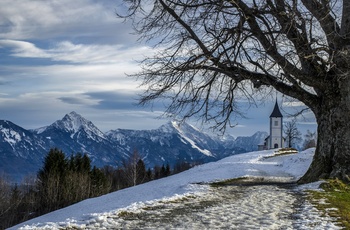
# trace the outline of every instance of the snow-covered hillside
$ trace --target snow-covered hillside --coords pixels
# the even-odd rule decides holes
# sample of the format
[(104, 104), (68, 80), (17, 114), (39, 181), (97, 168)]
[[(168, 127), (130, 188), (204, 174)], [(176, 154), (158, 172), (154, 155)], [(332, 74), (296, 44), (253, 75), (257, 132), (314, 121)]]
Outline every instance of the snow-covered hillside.
[[(265, 158), (275, 154), (273, 150), (254, 152), (236, 155), (217, 161), (198, 166), (182, 173), (129, 188), (96, 198), (86, 200), (71, 206), (65, 208), (28, 221), (16, 226), (10, 229), (55, 229), (69, 227), (80, 229), (118, 228), (118, 215), (123, 212), (126, 213), (131, 210), (135, 211), (139, 209), (147, 210), (151, 210), (144, 208), (161, 201), (162, 206), (167, 201), (170, 203), (177, 203), (170, 201), (183, 198), (183, 202), (192, 197), (209, 193), (210, 187), (204, 183), (240, 177), (262, 177), (267, 180), (291, 182), (295, 181), (305, 173), (310, 164), (314, 153), (314, 148), (297, 154), (280, 156), (269, 158)], [(279, 209), (275, 212), (287, 212), (292, 209), (283, 206), (284, 199), (286, 203), (292, 198), (283, 196), (288, 196), (289, 192), (279, 198), (274, 196), (263, 198), (267, 209), (271, 209), (271, 206)], [(262, 220), (266, 226), (275, 226), (274, 223), (267, 223), (275, 219), (282, 218), (281, 213), (266, 215), (267, 222)], [(254, 203), (258, 197), (250, 197), (246, 198), (242, 197), (239, 199), (246, 199), (251, 202), (249, 211), (243, 215), (247, 215), (254, 210), (254, 205), (262, 206), (262, 204)], [(319, 216), (319, 224), (326, 227), (336, 227), (329, 220)], [(300, 217), (301, 220), (298, 226), (307, 226), (308, 220), (304, 220)], [(279, 224), (292, 224), (283, 221)], [(261, 218), (259, 213), (257, 218), (263, 219), (266, 217)], [(278, 201), (273, 201), (273, 199), (281, 199)], [(308, 215), (313, 212), (307, 211)], [(316, 216), (306, 218), (312, 219)], [(239, 212), (239, 207), (235, 207)], [(308, 229), (300, 227), (299, 229)], [(289, 216), (288, 212), (285, 217)]]

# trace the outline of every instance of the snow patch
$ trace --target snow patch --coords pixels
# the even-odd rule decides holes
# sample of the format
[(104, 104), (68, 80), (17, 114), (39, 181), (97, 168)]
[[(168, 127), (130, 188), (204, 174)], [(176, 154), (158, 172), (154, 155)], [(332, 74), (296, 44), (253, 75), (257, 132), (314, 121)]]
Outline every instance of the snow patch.
[(14, 145), (21, 141), (22, 139), (21, 135), (17, 132), (13, 130), (7, 128), (3, 128), (1, 125), (0, 129), (3, 134), (4, 138), (5, 141), (8, 142), (13, 148), (13, 144)]
[[(259, 177), (267, 180), (286, 181), (296, 181), (305, 173), (310, 165), (314, 152), (314, 148), (300, 153), (270, 158), (265, 158), (274, 154), (274, 150), (269, 150), (236, 155), (218, 161), (197, 166), (191, 169), (178, 174), (122, 190), (99, 197), (86, 200), (65, 208), (25, 222), (9, 229), (49, 229), (66, 228), (89, 229), (131, 229), (143, 227), (148, 229), (157, 228), (172, 228), (176, 229), (189, 228), (196, 229), (229, 228), (233, 226), (238, 226), (242, 229), (257, 229), (261, 228), (268, 229), (340, 229), (334, 225), (334, 219), (321, 215), (311, 204), (306, 202), (299, 205), (297, 211), (293, 208), (298, 198), (291, 190), (274, 186), (228, 186), (215, 190), (204, 183), (242, 177)], [(126, 220), (120, 217), (122, 212), (140, 214), (141, 218)], [(179, 213), (172, 217), (171, 222), (165, 222), (158, 218), (169, 213)], [(177, 210), (184, 211), (194, 206), (194, 211), (184, 216)], [(142, 220), (142, 212), (146, 211), (153, 218)], [(195, 211), (196, 204), (205, 204), (207, 201), (208, 207), (201, 207), (200, 211)], [(309, 188), (305, 185), (297, 187), (296, 194), (300, 194), (299, 190)], [(318, 187), (317, 183), (309, 185), (309, 187)], [(237, 189), (227, 193), (224, 189)]]
[(46, 127), (42, 127), (34, 130), (37, 134), (41, 134), (42, 133), (46, 130), (48, 126), (44, 126)]
[(180, 128), (177, 122), (172, 122), (172, 123), (174, 127), (178, 132), (181, 136), (181, 140), (183, 139), (189, 143), (190, 143), (191, 147), (198, 150), (199, 151), (204, 154), (208, 156), (213, 156), (213, 155), (210, 151), (206, 149), (202, 149), (196, 145), (196, 143), (185, 135), (184, 133)]

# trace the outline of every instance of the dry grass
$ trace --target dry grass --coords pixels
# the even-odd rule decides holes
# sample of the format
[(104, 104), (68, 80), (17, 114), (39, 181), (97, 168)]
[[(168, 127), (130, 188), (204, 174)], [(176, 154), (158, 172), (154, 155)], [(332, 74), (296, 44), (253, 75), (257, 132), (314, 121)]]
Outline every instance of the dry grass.
[(325, 191), (309, 191), (311, 201), (318, 209), (322, 211), (326, 214), (330, 216), (338, 218), (339, 224), (346, 229), (350, 229), (350, 185), (346, 184), (339, 180), (335, 179), (333, 180), (329, 180), (321, 185), (321, 187)]
[(244, 181), (248, 179), (248, 177), (237, 177), (239, 178), (235, 178), (219, 181), (210, 183), (210, 186), (215, 187), (217, 187), (229, 185), (242, 183)]
[(282, 148), (274, 152), (274, 155), (270, 156), (264, 157), (265, 159), (272, 158), (277, 156), (288, 155), (293, 154), (297, 154), (298, 152), (298, 150), (293, 148)]
[(294, 154), (298, 153), (298, 150), (294, 148), (283, 148), (279, 149), (277, 152), (276, 150), (276, 155), (274, 156), (283, 155)]

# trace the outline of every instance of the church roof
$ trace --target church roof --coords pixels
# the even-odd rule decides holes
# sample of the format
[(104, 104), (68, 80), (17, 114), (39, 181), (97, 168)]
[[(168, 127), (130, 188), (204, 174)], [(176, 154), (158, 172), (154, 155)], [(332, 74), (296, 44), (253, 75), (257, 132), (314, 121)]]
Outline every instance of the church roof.
[(283, 116), (280, 111), (277, 101), (277, 99), (275, 105), (275, 106), (270, 116), (271, 117), (283, 117)]

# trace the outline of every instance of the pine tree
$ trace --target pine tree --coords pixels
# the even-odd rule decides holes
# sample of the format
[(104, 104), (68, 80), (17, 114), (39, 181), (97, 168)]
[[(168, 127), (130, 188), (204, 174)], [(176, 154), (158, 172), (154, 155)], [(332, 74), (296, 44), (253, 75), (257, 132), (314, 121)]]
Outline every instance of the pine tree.
[(136, 183), (139, 184), (144, 183), (146, 181), (146, 177), (147, 178), (145, 165), (142, 159), (139, 159), (136, 166), (137, 170), (137, 179)]
[(61, 193), (62, 189), (63, 181), (67, 172), (67, 161), (64, 153), (56, 148), (50, 150), (44, 161), (44, 165), (42, 169), (38, 173), (38, 196), (42, 199), (38, 199), (41, 201), (41, 206), (39, 209), (41, 213), (43, 213), (57, 209), (63, 206), (64, 200)]
[(91, 186), (90, 191), (89, 197), (94, 197), (102, 195), (108, 193), (111, 187), (111, 184), (109, 183), (108, 182), (106, 175), (99, 169), (94, 166), (90, 173)]

